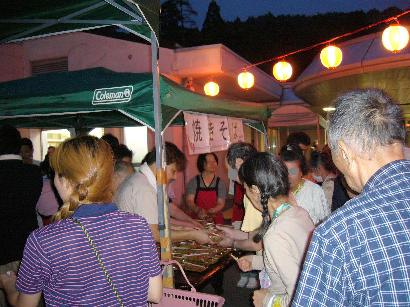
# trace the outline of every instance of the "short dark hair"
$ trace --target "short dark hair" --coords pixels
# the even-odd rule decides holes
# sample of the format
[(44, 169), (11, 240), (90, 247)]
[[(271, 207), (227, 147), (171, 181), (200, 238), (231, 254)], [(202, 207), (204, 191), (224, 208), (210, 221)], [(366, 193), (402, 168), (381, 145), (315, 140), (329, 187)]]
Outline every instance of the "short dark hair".
[(316, 168), (321, 165), (328, 171), (337, 174), (337, 169), (333, 162), (331, 155), (327, 152), (316, 152), (316, 151), (311, 153), (310, 165), (312, 168)]
[(206, 156), (211, 155), (214, 157), (218, 165), (219, 161), (217, 155), (215, 153), (211, 152), (211, 153), (200, 154), (197, 159), (197, 168), (199, 172), (203, 172), (205, 167), (206, 160)]
[(9, 154), (18, 154), (20, 153), (21, 143), (21, 136), (19, 131), (14, 127), (10, 125), (4, 125), (0, 127), (0, 155)]
[[(176, 163), (177, 170), (180, 171), (184, 170), (186, 166), (186, 159), (185, 155), (175, 144), (168, 142), (165, 143), (166, 164), (168, 165), (174, 163)], [(154, 147), (151, 151), (147, 153), (141, 162), (141, 164), (146, 162), (149, 166), (150, 165), (154, 164), (156, 159), (156, 148)]]
[(282, 146), (282, 147), (279, 154), (281, 159), (285, 162), (291, 162), (298, 161), (302, 174), (305, 175), (308, 173), (308, 168), (307, 163), (302, 151), (298, 145), (296, 144), (289, 144)]
[(369, 88), (371, 89), (362, 89), (348, 92), (335, 99), (335, 110), (330, 119), (328, 133), (328, 139), (331, 150), (337, 152), (338, 150), (338, 141), (343, 141), (347, 144), (352, 145), (358, 152), (365, 153), (370, 153), (377, 147), (389, 145), (397, 142), (404, 143), (406, 133), (402, 113), (399, 106), (387, 95), (382, 90)]
[(133, 153), (125, 144), (121, 144), (113, 150), (114, 154), (114, 158), (117, 160), (120, 160), (125, 157), (129, 157), (132, 161)]
[(132, 165), (126, 162), (119, 160), (117, 160), (114, 165), (114, 174), (125, 172), (127, 172), (130, 166), (132, 167)]
[(230, 145), (228, 149), (226, 158), (228, 163), (231, 168), (236, 169), (235, 164), (236, 163), (236, 159), (241, 159), (245, 161), (250, 157), (254, 155), (257, 151), (253, 145), (249, 143), (241, 142), (237, 142), (239, 143), (234, 143)]
[(26, 145), (24, 146), (29, 146), (33, 151), (33, 146), (32, 141), (28, 138), (21, 138), (21, 146)]
[(111, 146), (112, 150), (114, 150), (119, 146), (119, 142), (118, 138), (113, 135), (109, 133), (102, 135), (101, 139), (105, 141)]
[(253, 239), (255, 242), (259, 242), (267, 231), (270, 221), (268, 210), (268, 201), (270, 197), (274, 198), (278, 196), (287, 196), (290, 190), (290, 186), (288, 176), (288, 171), (286, 166), (280, 159), (269, 153), (261, 152), (262, 153), (257, 153), (243, 163), (239, 170), (239, 179), (250, 187), (254, 184), (260, 190), (260, 194), (263, 211), (262, 210), (263, 222), (259, 231)]
[(295, 144), (297, 145), (302, 144), (306, 146), (308, 146), (311, 144), (311, 140), (309, 136), (304, 132), (300, 131), (301, 132), (293, 132), (288, 135), (287, 139), (286, 144)]

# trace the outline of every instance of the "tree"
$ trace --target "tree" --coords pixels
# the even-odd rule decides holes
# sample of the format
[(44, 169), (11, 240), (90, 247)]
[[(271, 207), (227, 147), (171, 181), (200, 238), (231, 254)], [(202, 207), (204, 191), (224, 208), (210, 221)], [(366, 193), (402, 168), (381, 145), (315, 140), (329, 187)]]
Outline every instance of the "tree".
[(182, 19), (182, 17), (178, 8), (175, 1), (171, 0), (169, 0), (164, 2), (161, 6), (160, 18), (161, 30), (166, 30), (171, 28), (173, 29), (177, 29)]
[(177, 2), (179, 10), (180, 10), (180, 14), (182, 17), (180, 25), (183, 28), (194, 28), (196, 27), (196, 23), (192, 18), (192, 16), (196, 16), (197, 12), (193, 9), (189, 1), (187, 0), (174, 0)]
[(160, 36), (161, 46), (166, 47), (184, 46), (192, 42), (197, 42), (198, 40), (199, 31), (195, 26), (195, 22), (192, 18), (193, 15), (197, 15), (197, 12), (193, 10), (189, 1), (187, 0), (167, 0), (161, 5), (160, 24)]
[(215, 0), (212, 0), (209, 5), (205, 20), (204, 21), (202, 29), (204, 32), (211, 31), (216, 31), (214, 30), (220, 31), (222, 26), (223, 27), (225, 23), (220, 13), (220, 8), (218, 4), (217, 4)]
[(204, 42), (209, 43), (212, 41), (222, 42), (224, 39), (223, 31), (225, 27), (225, 22), (222, 17), (220, 13), (220, 8), (216, 1), (212, 0), (209, 5), (205, 20), (204, 21), (202, 29), (202, 32), (204, 36)]
[(192, 7), (188, 0), (169, 0), (164, 2), (161, 6), (161, 13), (160, 17), (161, 19), (161, 23), (165, 26), (178, 27), (183, 29), (190, 28), (195, 28), (196, 24), (192, 17), (197, 15), (197, 13)]

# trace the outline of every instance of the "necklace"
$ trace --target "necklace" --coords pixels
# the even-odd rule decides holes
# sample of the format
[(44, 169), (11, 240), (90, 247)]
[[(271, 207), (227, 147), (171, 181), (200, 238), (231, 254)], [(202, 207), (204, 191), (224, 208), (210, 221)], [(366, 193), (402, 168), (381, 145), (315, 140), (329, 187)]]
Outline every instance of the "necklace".
[(292, 206), (288, 203), (283, 203), (277, 208), (276, 208), (272, 215), (272, 220), (276, 219), (281, 213), (289, 209)]
[(299, 183), (297, 187), (293, 193), (296, 197), (296, 194), (300, 192), (300, 190), (303, 188), (304, 182), (303, 178), (300, 183)]

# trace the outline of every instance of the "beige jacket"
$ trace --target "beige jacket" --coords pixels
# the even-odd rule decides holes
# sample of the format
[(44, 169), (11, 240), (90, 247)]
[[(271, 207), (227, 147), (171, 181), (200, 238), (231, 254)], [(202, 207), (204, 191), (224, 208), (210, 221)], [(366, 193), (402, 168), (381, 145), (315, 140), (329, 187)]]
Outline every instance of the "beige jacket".
[(252, 261), (252, 269), (259, 270), (265, 268), (269, 276), (271, 282), (270, 291), (271, 295), (279, 295), (281, 298), (281, 306), (286, 306), (290, 305), (301, 268), (305, 253), (307, 249), (311, 234), (314, 229), (313, 223), (307, 211), (299, 207), (291, 207), (272, 222), (263, 238), (264, 250), (263, 256), (254, 255)]

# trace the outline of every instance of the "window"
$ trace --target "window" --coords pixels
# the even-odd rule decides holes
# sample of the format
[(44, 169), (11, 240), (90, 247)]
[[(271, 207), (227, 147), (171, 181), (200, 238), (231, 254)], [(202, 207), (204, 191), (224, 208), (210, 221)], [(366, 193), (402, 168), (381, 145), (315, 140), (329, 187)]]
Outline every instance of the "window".
[(42, 159), (40, 160), (44, 160), (44, 158), (47, 153), (48, 147), (51, 146), (57, 147), (60, 144), (65, 140), (70, 137), (70, 132), (66, 129), (60, 129), (58, 130), (43, 130), (41, 133), (42, 155)]
[(31, 62), (32, 73), (32, 77), (33, 76), (45, 73), (58, 72), (68, 71), (68, 57), (63, 57), (65, 58), (50, 59), (38, 61), (35, 61)]
[(95, 128), (93, 129), (88, 133), (89, 135), (94, 136), (98, 138), (101, 138), (104, 134), (104, 128)]
[(124, 127), (124, 142), (127, 147), (133, 152), (133, 158), (132, 163), (140, 163), (141, 161), (148, 152), (147, 135), (147, 127), (144, 126), (140, 127)]

